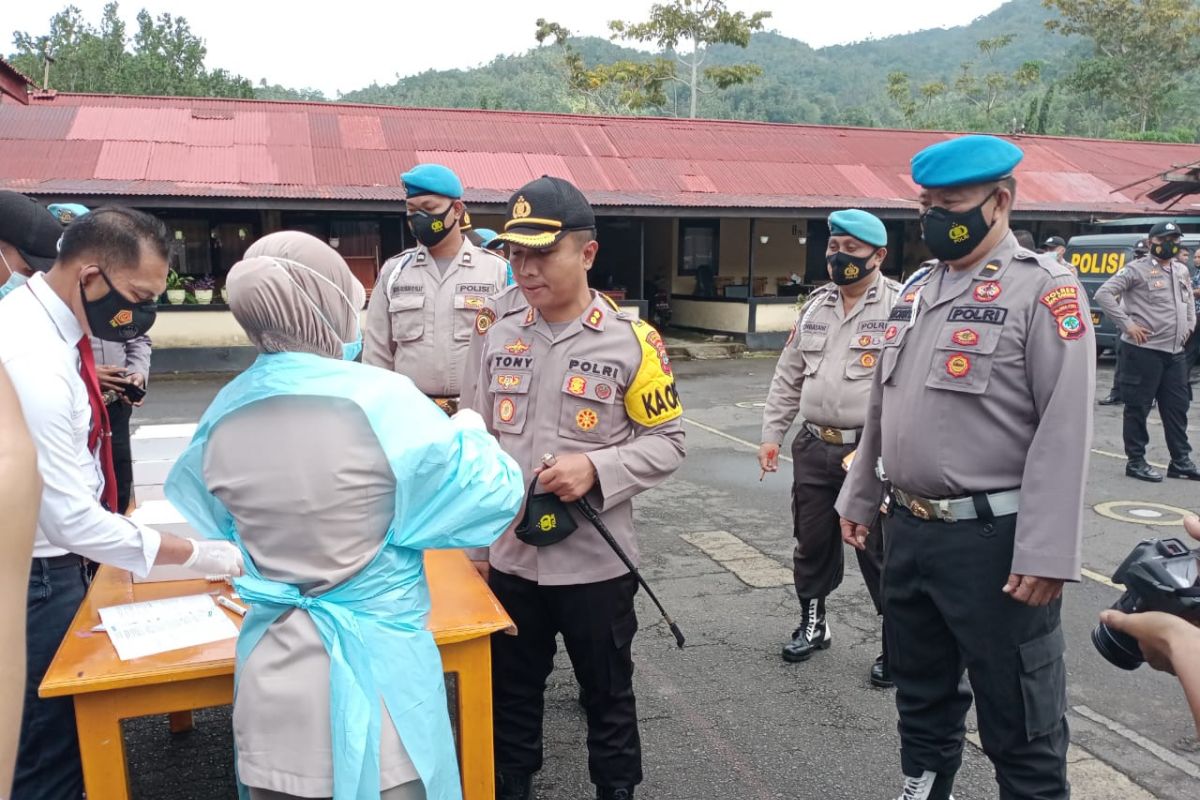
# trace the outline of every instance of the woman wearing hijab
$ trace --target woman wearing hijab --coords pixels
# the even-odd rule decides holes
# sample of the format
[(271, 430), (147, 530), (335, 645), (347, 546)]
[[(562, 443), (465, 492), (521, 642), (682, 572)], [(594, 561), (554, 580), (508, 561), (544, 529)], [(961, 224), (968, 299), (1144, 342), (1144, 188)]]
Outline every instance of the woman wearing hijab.
[(485, 546), (495, 540), (519, 510), (523, 489), (519, 469), (469, 412), (450, 420), (403, 376), (352, 362), (362, 347), (358, 320), (365, 293), (335, 250), (306, 234), (285, 231), (257, 241), (227, 276), (231, 311), (261, 354), (254, 364), (218, 394), (168, 479), (165, 493), (197, 530), (240, 546), (247, 571), (235, 584), (250, 607), (238, 643), (233, 719), (240, 795), (251, 800), (314, 797), (342, 800), (459, 800), (461, 789), (438, 650), (425, 626), (429, 605), (422, 550)]

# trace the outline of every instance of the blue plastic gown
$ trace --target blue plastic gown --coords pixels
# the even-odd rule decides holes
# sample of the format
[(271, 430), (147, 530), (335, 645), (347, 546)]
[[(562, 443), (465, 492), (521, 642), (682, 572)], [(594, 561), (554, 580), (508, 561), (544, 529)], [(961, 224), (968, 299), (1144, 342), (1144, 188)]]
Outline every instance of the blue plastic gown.
[[(431, 800), (460, 800), (461, 785), (448, 714), (440, 655), (425, 625), (431, 603), (423, 567), (423, 549), (490, 546), (520, 510), (524, 488), (520, 470), (485, 430), (459, 429), (404, 377), (377, 368), (305, 354), (266, 354), (220, 392), (204, 415), (195, 436), (168, 476), (165, 494), (195, 529), (210, 538), (230, 540), (242, 549), (247, 573), (234, 584), (250, 605), (236, 649), (235, 693), (242, 666), (271, 624), (290, 608), (302, 608), (311, 616), (330, 658), (334, 799), (339, 800), (379, 800), (381, 697)], [(281, 396), (320, 396), (350, 400), (362, 408), (386, 455), (396, 479), (395, 516), (378, 555), (354, 577), (323, 594), (305, 597), (296, 586), (264, 579), (250, 559), (229, 510), (208, 491), (203, 472), (204, 452), (211, 432), (223, 417), (259, 400)]]

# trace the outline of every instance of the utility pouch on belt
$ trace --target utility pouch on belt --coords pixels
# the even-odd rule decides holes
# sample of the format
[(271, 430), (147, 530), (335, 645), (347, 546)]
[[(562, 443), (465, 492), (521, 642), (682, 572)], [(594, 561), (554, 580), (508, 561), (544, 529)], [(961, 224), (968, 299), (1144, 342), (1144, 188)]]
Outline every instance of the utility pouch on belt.
[(520, 542), (536, 547), (543, 547), (555, 544), (565, 539), (577, 529), (577, 525), (565, 503), (556, 495), (550, 492), (538, 494), (534, 493), (538, 479), (535, 475), (529, 486), (524, 514), (514, 530), (515, 535)]

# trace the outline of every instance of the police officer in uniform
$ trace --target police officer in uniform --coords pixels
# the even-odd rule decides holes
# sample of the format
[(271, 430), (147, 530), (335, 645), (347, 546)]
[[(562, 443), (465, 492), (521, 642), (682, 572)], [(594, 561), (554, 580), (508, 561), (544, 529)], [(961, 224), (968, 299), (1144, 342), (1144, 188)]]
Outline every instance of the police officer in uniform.
[[(567, 181), (546, 176), (524, 186), (510, 198), (508, 220), (500, 237), (509, 245), (515, 278), (528, 304), (506, 300), (503, 317), (488, 307), (479, 312), (484, 344), (474, 406), (532, 484), (523, 517), (490, 548), (489, 585), (516, 623), (518, 634), (492, 639), (497, 798), (523, 800), (531, 796), (531, 775), (541, 768), (544, 683), (552, 670), (556, 635), (561, 632), (575, 672), (587, 718), (590, 777), (603, 800), (629, 800), (643, 776), (632, 674), (631, 644), (638, 625), (634, 610), (635, 578), (586, 519), (569, 507), (585, 495), (627, 553), (637, 560), (631, 498), (667, 478), (684, 458), (682, 411), (662, 339), (650, 325), (619, 312), (608, 298), (587, 288), (587, 275), (598, 249), (593, 211), (581, 192)], [(543, 454), (554, 454), (556, 465), (544, 469)]]
[(973, 698), (961, 681), (965, 670), (974, 691), (982, 747), (994, 764), (1001, 800), (1067, 800), (1067, 729), (1064, 644), (1060, 621), (1062, 584), (1079, 579), (1082, 505), (1090, 447), (1096, 347), (1084, 291), (1071, 271), (1052, 256), (1035, 254), (1017, 245), (1008, 224), (1017, 187), (1011, 173), (1023, 155), (1018, 147), (992, 136), (963, 136), (933, 145), (912, 158), (912, 177), (921, 188), (923, 238), (935, 257), (908, 282), (889, 316), (861, 443), (837, 503), (845, 540), (863, 548), (878, 510), (885, 477), (893, 503), (885, 521), (883, 603), (892, 677), (896, 685), (905, 800), (947, 800), (961, 759), (965, 717)]
[(494, 251), (473, 244), (461, 231), (465, 213), (462, 183), (450, 169), (436, 164), (420, 164), (401, 176), (406, 190), (409, 225), (419, 244), (386, 261), (368, 305), (363, 361), (410, 377), (419, 389), (452, 415), (457, 410), (464, 365), (476, 317), (488, 297), (509, 285), (508, 263)]
[[(1122, 362), (1123, 342), (1122, 338), (1118, 336), (1114, 348), (1115, 363), (1114, 368), (1113, 383), (1109, 393), (1105, 398), (1099, 401), (1099, 405), (1106, 406), (1120, 405), (1124, 403), (1121, 396), (1122, 372)], [(1134, 244), (1133, 253), (1135, 259), (1145, 258), (1149, 252), (1149, 247), (1146, 239), (1140, 239)]]
[(1043, 252), (1054, 256), (1063, 263), (1067, 263), (1065, 259), (1065, 254), (1067, 243), (1062, 237), (1055, 235), (1047, 238), (1043, 244)]
[[(759, 463), (763, 472), (777, 472), (780, 446), (798, 412), (803, 425), (792, 445), (793, 466), (794, 580), (801, 607), (801, 623), (781, 652), (785, 661), (800, 663), (831, 644), (832, 637), (826, 615), (826, 600), (843, 578), (843, 545), (834, 503), (845, 479), (842, 460), (855, 449), (862, 432), (871, 385), (890, 311), (901, 286), (883, 276), (880, 270), (887, 253), (887, 235), (883, 222), (868, 212), (852, 208), (829, 215), (828, 271), (833, 282), (817, 289), (806, 302), (778, 362), (764, 411)], [(882, 564), (882, 538), (876, 526), (866, 549), (857, 552), (859, 566), (877, 612), (881, 613), (879, 584)], [(881, 654), (870, 670), (870, 682), (881, 688), (891, 687), (885, 655)]]
[(1095, 292), (1095, 301), (1122, 331), (1120, 354), (1120, 394), (1125, 403), (1123, 435), (1127, 458), (1126, 475), (1143, 481), (1161, 482), (1164, 476), (1144, 460), (1149, 437), (1146, 423), (1152, 403), (1157, 400), (1171, 458), (1166, 476), (1200, 481), (1200, 470), (1191, 459), (1187, 431), (1187, 416), (1190, 399), (1186, 345), (1197, 320), (1188, 268), (1177, 260), (1181, 232), (1174, 222), (1160, 222), (1148, 233), (1149, 254), (1128, 264)]

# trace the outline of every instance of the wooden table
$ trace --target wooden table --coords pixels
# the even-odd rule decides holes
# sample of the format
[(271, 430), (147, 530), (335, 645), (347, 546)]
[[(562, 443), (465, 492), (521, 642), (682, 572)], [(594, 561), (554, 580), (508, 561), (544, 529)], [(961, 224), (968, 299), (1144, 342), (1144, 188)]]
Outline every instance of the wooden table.
[[(102, 566), (40, 686), (40, 697), (74, 696), (85, 788), (90, 799), (123, 800), (130, 794), (120, 720), (142, 716), (173, 713), (233, 703), (234, 639), (122, 662), (105, 634), (90, 631), (100, 622), (98, 611), (100, 607), (229, 589), (224, 584), (190, 581), (133, 584), (127, 571)], [(465, 800), (491, 800), (494, 796), (490, 653), (490, 634), (512, 629), (512, 622), (461, 550), (428, 551), (426, 565), (432, 600), (429, 624), (442, 655), (444, 672), (456, 674), (459, 756)]]

